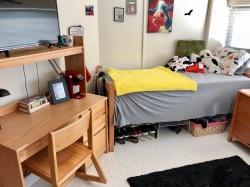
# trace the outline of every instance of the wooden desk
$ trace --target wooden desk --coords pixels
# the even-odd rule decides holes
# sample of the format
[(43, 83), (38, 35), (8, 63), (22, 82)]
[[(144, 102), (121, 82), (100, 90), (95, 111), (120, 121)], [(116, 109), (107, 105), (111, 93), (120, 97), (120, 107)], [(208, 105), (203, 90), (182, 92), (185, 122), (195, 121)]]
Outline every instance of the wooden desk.
[[(80, 100), (73, 99), (67, 102), (57, 105), (51, 105), (36, 112), (30, 115), (17, 111), (7, 115), (0, 117), (0, 124), (2, 128), (0, 131), (0, 187), (20, 187), (24, 186), (23, 174), (21, 165), (23, 161), (35, 154), (44, 148), (48, 145), (48, 141), (47, 137), (49, 133), (63, 126), (68, 122), (90, 110), (92, 111), (92, 116), (94, 132), (94, 152), (99, 156), (103, 153), (108, 151), (108, 141), (107, 119), (106, 115), (107, 107), (107, 101), (105, 97), (89, 94), (86, 97)], [(87, 143), (87, 138), (83, 140)]]

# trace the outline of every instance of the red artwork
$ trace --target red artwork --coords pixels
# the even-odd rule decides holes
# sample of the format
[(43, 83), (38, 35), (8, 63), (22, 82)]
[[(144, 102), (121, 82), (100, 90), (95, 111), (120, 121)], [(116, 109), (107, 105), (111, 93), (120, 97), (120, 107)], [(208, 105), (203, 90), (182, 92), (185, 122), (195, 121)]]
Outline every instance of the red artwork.
[(171, 32), (172, 30), (173, 9), (174, 5), (174, 0), (149, 0), (148, 17), (148, 27), (147, 31), (148, 33), (167, 32)]

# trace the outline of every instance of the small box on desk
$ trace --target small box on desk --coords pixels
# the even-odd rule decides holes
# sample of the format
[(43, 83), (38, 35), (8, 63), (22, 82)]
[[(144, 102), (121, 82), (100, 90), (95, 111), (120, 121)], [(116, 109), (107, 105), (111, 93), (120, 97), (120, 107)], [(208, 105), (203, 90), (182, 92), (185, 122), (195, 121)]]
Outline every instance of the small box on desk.
[(187, 127), (188, 131), (194, 136), (196, 137), (201, 136), (209, 135), (219, 133), (221, 133), (225, 131), (225, 127), (227, 123), (226, 117), (223, 121), (214, 122), (208, 123), (208, 124), (206, 128), (203, 128), (201, 124), (198, 124), (192, 121), (190, 121), (190, 123)]

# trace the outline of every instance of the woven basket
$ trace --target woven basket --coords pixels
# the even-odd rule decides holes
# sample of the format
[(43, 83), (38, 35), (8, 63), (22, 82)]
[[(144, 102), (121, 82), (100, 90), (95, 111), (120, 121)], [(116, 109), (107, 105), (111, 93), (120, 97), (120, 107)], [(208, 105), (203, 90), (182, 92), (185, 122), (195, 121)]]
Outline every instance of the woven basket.
[(226, 120), (221, 122), (217, 122), (209, 123), (207, 127), (208, 128), (202, 128), (202, 125), (194, 123), (195, 122), (190, 122), (190, 124), (188, 126), (188, 130), (192, 135), (196, 137), (201, 136), (209, 135), (219, 133), (221, 133), (225, 131), (225, 126), (227, 122)]

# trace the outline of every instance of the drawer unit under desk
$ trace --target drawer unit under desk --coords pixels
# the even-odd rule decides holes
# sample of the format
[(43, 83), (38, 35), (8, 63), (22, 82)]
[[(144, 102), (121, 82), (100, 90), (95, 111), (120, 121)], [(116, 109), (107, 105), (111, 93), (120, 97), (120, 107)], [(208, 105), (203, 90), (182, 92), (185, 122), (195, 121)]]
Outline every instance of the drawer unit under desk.
[[(94, 135), (95, 135), (100, 132), (104, 127), (106, 131), (107, 129), (107, 112), (106, 101), (104, 102), (102, 102), (95, 106), (91, 108), (92, 112), (93, 131)], [(85, 143), (87, 139), (86, 134), (85, 133), (84, 138)], [(105, 141), (104, 139), (103, 141)], [(107, 134), (106, 135), (107, 137)]]

